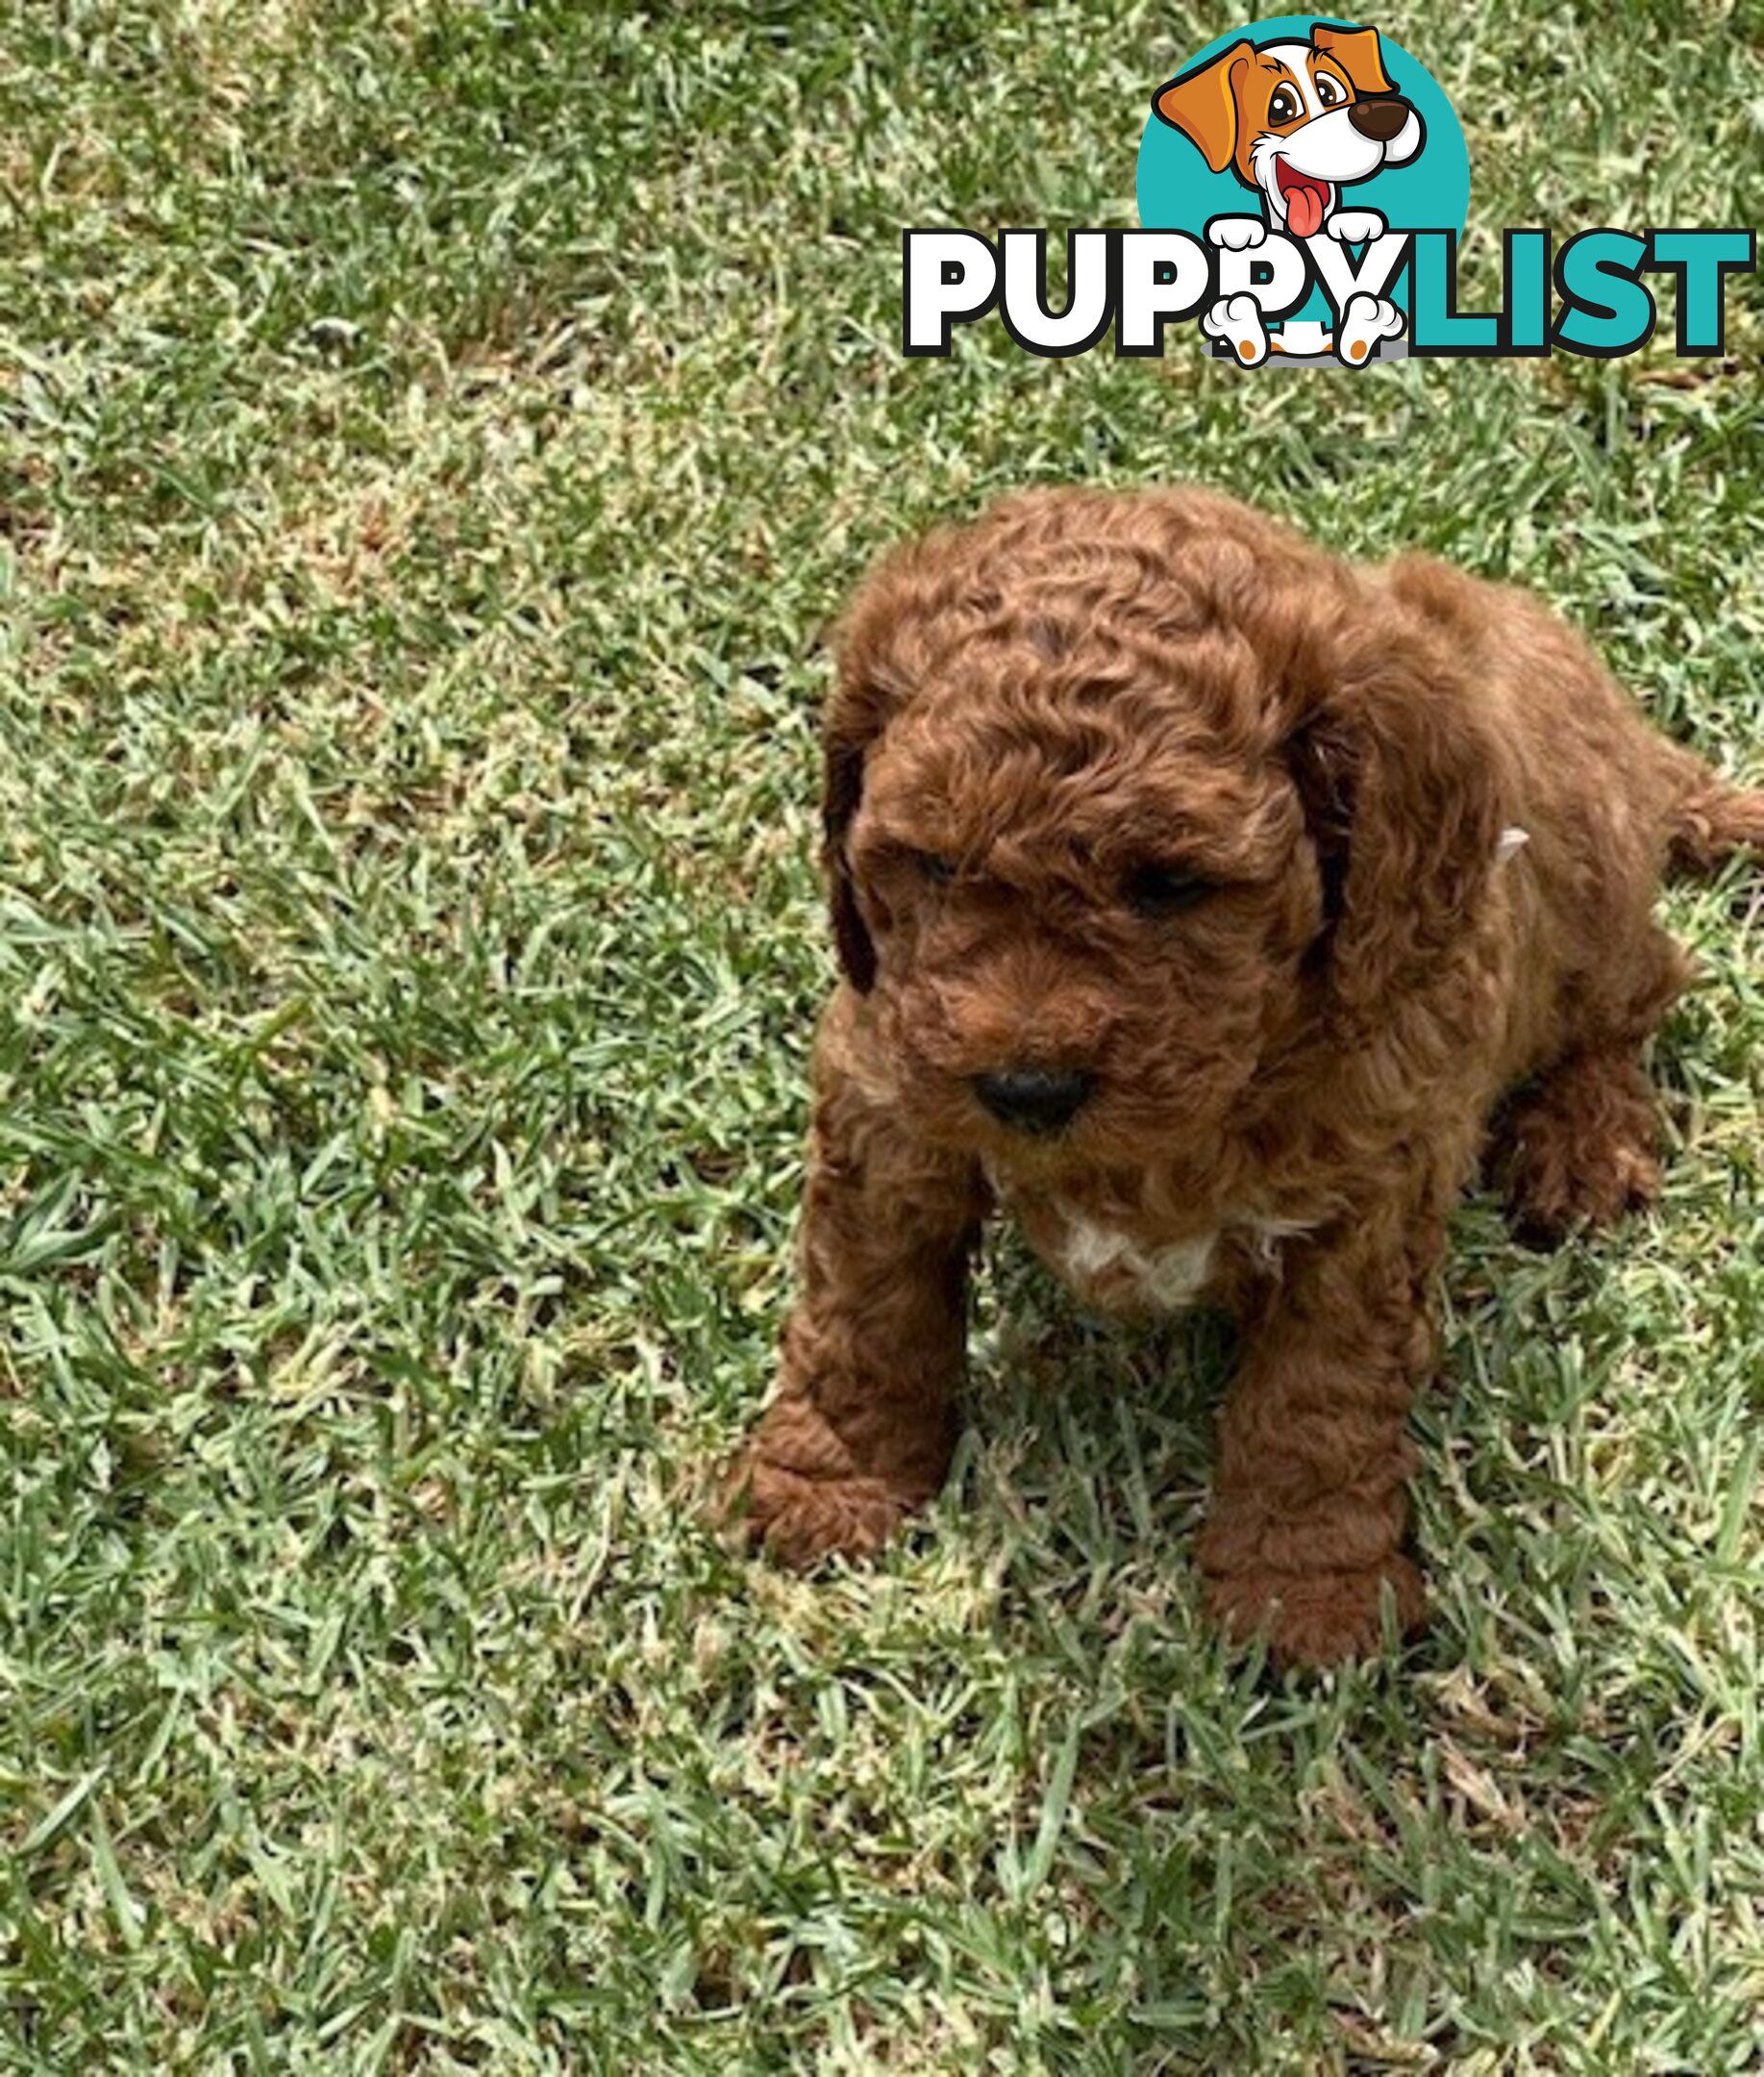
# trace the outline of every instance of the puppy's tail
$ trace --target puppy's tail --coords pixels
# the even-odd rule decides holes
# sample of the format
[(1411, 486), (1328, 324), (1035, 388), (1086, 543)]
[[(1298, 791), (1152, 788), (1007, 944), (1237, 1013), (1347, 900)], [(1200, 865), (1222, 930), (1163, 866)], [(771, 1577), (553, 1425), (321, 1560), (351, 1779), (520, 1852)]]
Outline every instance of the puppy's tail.
[(1730, 858), (1748, 852), (1764, 865), (1764, 790), (1744, 788), (1727, 784), (1706, 767), (1699, 766), (1669, 817), (1669, 869), (1684, 875), (1710, 876)]

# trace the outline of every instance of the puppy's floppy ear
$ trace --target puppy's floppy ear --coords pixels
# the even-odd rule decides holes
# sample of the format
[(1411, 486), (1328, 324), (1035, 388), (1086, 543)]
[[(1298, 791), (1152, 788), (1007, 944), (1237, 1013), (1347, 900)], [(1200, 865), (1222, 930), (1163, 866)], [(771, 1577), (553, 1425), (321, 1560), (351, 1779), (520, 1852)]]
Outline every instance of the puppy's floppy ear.
[(824, 859), (835, 949), (845, 976), (860, 993), (867, 993), (874, 985), (877, 969), (874, 944), (860, 912), (844, 838), (861, 799), (865, 738), (837, 728), (839, 697), (836, 693), (826, 730), (823, 802)]
[(901, 582), (911, 553), (899, 551), (884, 560), (862, 584), (834, 638), (837, 665), (835, 685), (824, 716), (823, 853), (835, 947), (845, 976), (861, 994), (873, 988), (878, 968), (875, 947), (859, 907), (847, 844), (850, 826), (861, 802), (866, 755), (897, 705), (886, 646), (904, 603)]
[(1238, 72), (1254, 53), (1248, 40), (1241, 40), (1202, 66), (1164, 85), (1154, 97), (1153, 110), (1164, 121), (1189, 138), (1201, 150), (1211, 172), (1220, 172), (1231, 163), (1237, 143), (1238, 118), (1235, 83)]
[(1350, 29), (1319, 23), (1313, 26), (1311, 37), (1312, 46), (1335, 59), (1359, 95), (1388, 95), (1396, 91), (1383, 67), (1379, 33), (1374, 28)]
[(1333, 995), (1351, 1013), (1373, 1014), (1394, 996), (1426, 986), (1473, 924), (1494, 871), (1503, 819), (1501, 752), (1448, 648), (1433, 634), (1404, 620), (1389, 595), (1363, 600), (1330, 640), (1307, 643), (1295, 655), (1286, 757), (1320, 860), (1327, 925), (1321, 947)]

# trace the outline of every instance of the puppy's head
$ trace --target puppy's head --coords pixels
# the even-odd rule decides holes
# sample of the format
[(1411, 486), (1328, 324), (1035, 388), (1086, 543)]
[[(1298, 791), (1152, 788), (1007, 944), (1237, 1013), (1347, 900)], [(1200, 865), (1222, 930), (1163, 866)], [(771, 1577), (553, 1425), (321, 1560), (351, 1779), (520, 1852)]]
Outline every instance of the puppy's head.
[(1240, 183), (1266, 195), (1271, 221), (1300, 237), (1316, 236), (1338, 202), (1340, 187), (1371, 177), (1384, 165), (1406, 163), (1421, 150), (1425, 135), (1420, 115), (1395, 88), (1384, 68), (1380, 39), (1375, 28), (1352, 29), (1317, 23), (1308, 43), (1279, 41), (1256, 47), (1245, 39), (1160, 88), (1153, 103), (1155, 113), (1196, 143), (1213, 172), (1230, 166)]
[(1398, 993), (1420, 986), (1468, 925), (1500, 832), (1490, 756), (1442, 657), (1405, 640), (1382, 595), (1244, 508), (1203, 494), (1068, 492), (1039, 492), (1003, 504), (971, 528), (934, 535), (886, 560), (861, 588), (841, 633), (839, 681), (827, 721), (826, 840), (835, 938), (849, 984), (869, 998), (870, 1071), (928, 1139), (1044, 1166), (1139, 1164), (1150, 1142), (1218, 1152), (1253, 1132), (1328, 1039), (1376, 1019)]

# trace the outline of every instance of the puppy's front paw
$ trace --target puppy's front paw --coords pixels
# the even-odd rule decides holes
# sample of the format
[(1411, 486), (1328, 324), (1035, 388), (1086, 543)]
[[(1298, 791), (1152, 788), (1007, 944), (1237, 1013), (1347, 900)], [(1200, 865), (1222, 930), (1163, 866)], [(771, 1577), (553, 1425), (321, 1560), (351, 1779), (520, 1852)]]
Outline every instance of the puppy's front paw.
[(1555, 1246), (1579, 1228), (1603, 1229), (1656, 1200), (1660, 1185), (1655, 1100), (1636, 1060), (1593, 1058), (1571, 1060), (1547, 1076), (1536, 1089), (1510, 1101), (1492, 1127), (1489, 1166), (1504, 1188), (1509, 1217), (1520, 1239), (1538, 1247)]
[(1217, 247), (1227, 250), (1251, 250), (1264, 243), (1268, 235), (1267, 226), (1262, 218), (1255, 216), (1222, 216), (1210, 220), (1205, 227), (1205, 237)]
[(809, 1474), (774, 1461), (757, 1444), (741, 1460), (728, 1485), (722, 1517), (746, 1546), (800, 1568), (832, 1556), (870, 1557), (880, 1550), (919, 1503), (877, 1477)]
[(1376, 1654), (1383, 1641), (1383, 1596), (1388, 1588), (1399, 1636), (1419, 1628), (1425, 1616), (1425, 1592), (1419, 1568), (1406, 1557), (1394, 1552), (1379, 1564), (1366, 1568), (1290, 1573), (1262, 1570), (1217, 1574), (1206, 1579), (1205, 1595), (1209, 1614), (1234, 1639), (1265, 1639), (1280, 1664), (1317, 1667)]
[(1507, 1214), (1520, 1239), (1542, 1250), (1557, 1246), (1579, 1229), (1603, 1230), (1616, 1224), (1627, 1214), (1647, 1208), (1658, 1198), (1661, 1177), (1659, 1164), (1650, 1145), (1615, 1135), (1602, 1141), (1588, 1138), (1571, 1146), (1545, 1134), (1518, 1141), (1505, 1166)]
[(1379, 212), (1368, 210), (1341, 210), (1328, 219), (1324, 227), (1326, 235), (1343, 243), (1359, 244), (1383, 235), (1387, 227), (1385, 218)]

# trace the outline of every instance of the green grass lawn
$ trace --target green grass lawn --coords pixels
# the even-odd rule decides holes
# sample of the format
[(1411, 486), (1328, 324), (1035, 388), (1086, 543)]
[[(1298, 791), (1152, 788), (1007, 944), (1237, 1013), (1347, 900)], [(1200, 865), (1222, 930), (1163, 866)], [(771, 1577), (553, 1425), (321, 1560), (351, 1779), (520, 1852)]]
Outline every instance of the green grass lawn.
[[(1031, 360), (991, 321), (941, 363), (898, 354), (900, 226), (1125, 222), (1148, 92), (1230, 17), (1187, 7), (795, 4), (742, 8), (12, 0), (0, 35), (0, 375), (6, 480), (0, 686), (0, 2069), (1741, 2071), (1764, 2063), (1764, 1538), (1756, 1506), (1764, 1354), (1761, 898), (1741, 873), (1668, 904), (1706, 969), (1659, 1048), (1674, 1150), (1664, 1207), (1612, 1241), (1528, 1255), (1479, 1200), (1458, 1221), (1441, 1383), (1417, 1412), (1433, 1630), (1396, 1663), (1284, 1685), (1204, 1631), (1189, 1559), (1225, 1347), (1206, 1322), (1131, 1336), (1089, 1324), (1001, 1238), (981, 1298), (968, 1435), (932, 1520), (876, 1569), (804, 1581), (727, 1556), (702, 1525), (705, 1475), (760, 1406), (786, 1298), (811, 1019), (832, 973), (812, 867), (822, 626), (883, 543), (1032, 479), (1220, 484), (1361, 555), (1413, 543), (1537, 588), (1585, 627), (1662, 723), (1755, 776), (1764, 713), (1764, 413), (1757, 282), (1729, 290), (1728, 361), (1521, 362), (1237, 379), (1174, 329), (1165, 363)], [(1392, 15), (1462, 113), (1475, 174), (1467, 308), (1488, 289), (1500, 224), (1749, 224), (1764, 218), (1764, 22), (1754, 5), (1490, 5)]]

